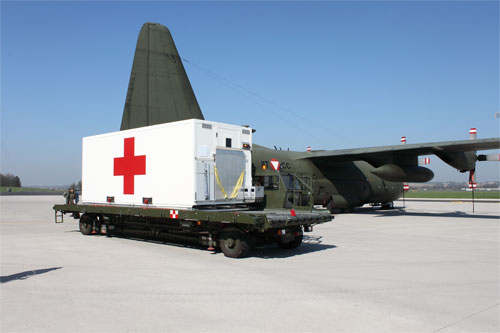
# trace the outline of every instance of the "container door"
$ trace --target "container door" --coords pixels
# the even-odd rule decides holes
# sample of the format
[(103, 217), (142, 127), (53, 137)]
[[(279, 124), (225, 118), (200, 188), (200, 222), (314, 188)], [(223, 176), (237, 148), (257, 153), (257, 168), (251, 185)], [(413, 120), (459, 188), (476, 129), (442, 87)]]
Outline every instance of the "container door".
[(208, 161), (198, 160), (196, 164), (197, 169), (196, 176), (196, 201), (199, 202), (209, 201), (213, 200), (213, 194), (212, 185), (210, 180), (213, 179), (213, 161)]
[(242, 187), (245, 177), (245, 157), (243, 151), (220, 149), (216, 149), (216, 156), (215, 177), (216, 181), (215, 192), (215, 200), (243, 200), (243, 195)]

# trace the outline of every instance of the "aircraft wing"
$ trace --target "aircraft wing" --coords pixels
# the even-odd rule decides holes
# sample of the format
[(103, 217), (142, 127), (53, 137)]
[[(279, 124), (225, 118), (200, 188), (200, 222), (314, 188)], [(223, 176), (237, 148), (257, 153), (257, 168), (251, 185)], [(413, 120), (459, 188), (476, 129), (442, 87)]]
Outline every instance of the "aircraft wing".
[(475, 151), (480, 150), (500, 149), (500, 138), (490, 138), (487, 139), (436, 142), (417, 144), (402, 144), (398, 145), (374, 147), (325, 151), (316, 151), (305, 153), (298, 159), (309, 159), (314, 162), (325, 163), (330, 163), (362, 160), (370, 163), (375, 167), (391, 163), (401, 165), (418, 165), (418, 156), (435, 154), (450, 165), (462, 171), (470, 170), (474, 168), (476, 160), (481, 160), (481, 156), (476, 156)]

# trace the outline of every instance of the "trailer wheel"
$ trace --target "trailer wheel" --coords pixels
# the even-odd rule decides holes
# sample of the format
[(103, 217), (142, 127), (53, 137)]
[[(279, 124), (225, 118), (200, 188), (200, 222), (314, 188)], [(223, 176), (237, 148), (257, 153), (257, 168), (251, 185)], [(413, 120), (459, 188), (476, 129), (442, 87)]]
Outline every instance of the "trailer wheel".
[(278, 244), (281, 248), (286, 249), (294, 249), (301, 245), (303, 238), (303, 234), (298, 234), (300, 235), (296, 235), (294, 239), (290, 242), (286, 243), (278, 242)]
[(247, 256), (252, 248), (251, 244), (252, 244), (250, 237), (244, 233), (240, 231), (226, 231), (221, 234), (219, 241), (219, 245), (222, 251), (226, 257), (235, 258), (239, 258)]
[(84, 214), (86, 215), (81, 216), (80, 220), (79, 225), (80, 232), (84, 235), (91, 235), (93, 227), (94, 221), (94, 220), (91, 216)]

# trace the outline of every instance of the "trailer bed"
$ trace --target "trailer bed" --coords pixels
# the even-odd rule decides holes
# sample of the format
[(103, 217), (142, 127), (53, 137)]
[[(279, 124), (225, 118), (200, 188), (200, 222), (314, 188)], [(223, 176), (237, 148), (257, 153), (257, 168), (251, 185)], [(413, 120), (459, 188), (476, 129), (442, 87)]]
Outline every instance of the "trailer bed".
[(253, 225), (255, 229), (267, 229), (291, 226), (317, 224), (328, 222), (333, 218), (329, 213), (323, 212), (312, 212), (294, 211), (293, 217), (291, 210), (265, 210), (253, 211), (242, 209), (233, 209), (185, 210), (170, 208), (146, 207), (137, 207), (114, 205), (86, 204), (71, 205), (67, 204), (54, 205), (55, 213), (66, 213), (109, 215), (146, 217), (165, 219), (166, 224), (170, 220), (177, 220), (198, 221), (218, 223), (228, 223)]

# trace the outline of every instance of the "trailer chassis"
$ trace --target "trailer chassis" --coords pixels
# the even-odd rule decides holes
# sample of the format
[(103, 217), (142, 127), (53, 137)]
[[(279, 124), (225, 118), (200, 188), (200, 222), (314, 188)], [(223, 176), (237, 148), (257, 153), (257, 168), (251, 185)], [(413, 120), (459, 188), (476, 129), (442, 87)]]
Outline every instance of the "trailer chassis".
[(137, 235), (141, 237), (153, 237), (175, 241), (201, 244), (211, 250), (219, 249), (228, 257), (237, 258), (247, 256), (256, 245), (274, 243), (285, 249), (294, 249), (302, 244), (303, 232), (313, 231), (313, 226), (330, 221), (334, 218), (328, 213), (320, 212), (307, 212), (288, 210), (264, 210), (256, 211), (241, 209), (180, 209), (137, 206), (104, 205), (98, 204), (82, 204), (74, 205), (54, 205), (55, 223), (63, 223), (65, 214), (69, 214), (74, 218), (79, 220), (80, 232), (85, 235), (99, 234), (114, 235)]

